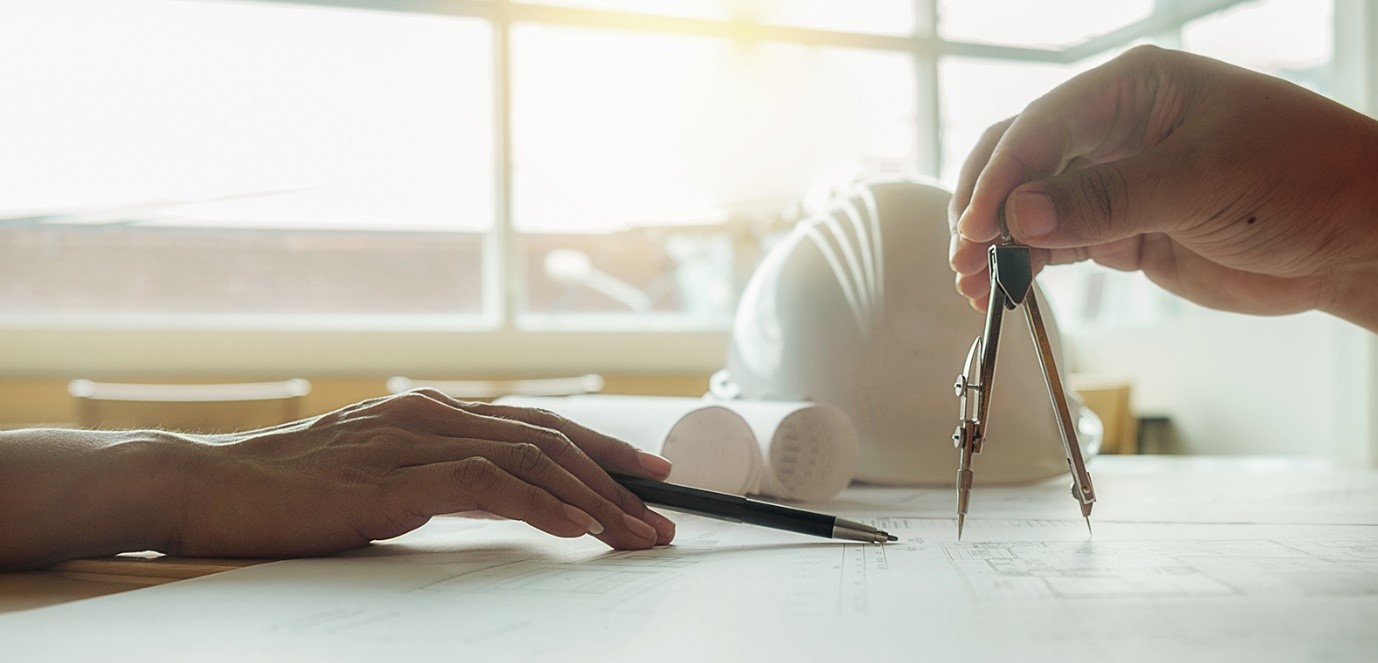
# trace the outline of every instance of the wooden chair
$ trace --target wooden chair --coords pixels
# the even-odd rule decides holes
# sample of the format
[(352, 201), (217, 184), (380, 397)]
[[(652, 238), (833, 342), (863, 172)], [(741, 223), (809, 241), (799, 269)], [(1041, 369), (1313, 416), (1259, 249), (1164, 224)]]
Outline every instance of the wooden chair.
[(302, 415), (304, 397), (310, 392), (310, 383), (302, 378), (271, 382), (224, 384), (140, 384), (95, 382), (88, 380), (73, 380), (67, 388), (74, 400), (77, 424), (82, 427), (107, 429), (148, 428), (213, 433), (260, 428), (299, 419)]
[(1079, 374), (1071, 374), (1068, 380), (1068, 387), (1075, 392), (1085, 405), (1098, 415), (1102, 422), (1104, 431), (1099, 453), (1108, 454), (1139, 454), (1138, 420), (1132, 408), (1132, 384), (1127, 380), (1110, 376)]
[(554, 378), (498, 380), (422, 380), (401, 376), (392, 377), (387, 380), (386, 387), (389, 393), (395, 394), (423, 387), (433, 388), (458, 400), (489, 400), (508, 395), (541, 396), (561, 396), (596, 393), (604, 388), (604, 380), (600, 374), (586, 374), (581, 376)]

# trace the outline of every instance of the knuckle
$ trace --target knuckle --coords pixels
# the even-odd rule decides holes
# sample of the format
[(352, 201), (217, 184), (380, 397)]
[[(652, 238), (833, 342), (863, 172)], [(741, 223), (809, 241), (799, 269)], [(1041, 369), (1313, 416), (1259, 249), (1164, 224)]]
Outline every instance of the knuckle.
[(471, 487), (481, 491), (491, 490), (497, 483), (500, 476), (497, 466), (487, 459), (480, 457), (470, 457), (458, 463), (455, 470), (457, 483), (462, 487)]
[(424, 390), (413, 390), (395, 396), (387, 402), (388, 407), (383, 410), (383, 414), (407, 417), (422, 415), (433, 411), (439, 404), (428, 396)]
[(433, 387), (420, 387), (405, 393), (408, 395), (419, 397), (434, 401), (445, 402), (449, 400), (448, 396), (441, 391)]
[(1106, 164), (1098, 167), (1087, 168), (1079, 171), (1077, 205), (1081, 207), (1089, 221), (1097, 225), (1102, 233), (1122, 224), (1126, 213), (1127, 191), (1123, 174), (1115, 164)]
[(983, 144), (994, 143), (1000, 139), (1014, 121), (1014, 117), (1010, 117), (989, 126), (983, 131), (977, 143)]
[(624, 513), (629, 513), (638, 518), (646, 513), (646, 504), (639, 498), (625, 488), (617, 487), (620, 490), (613, 494), (613, 499), (609, 501), (616, 504), (617, 508)]
[(544, 429), (537, 433), (539, 445), (548, 457), (557, 461), (571, 455), (576, 448), (573, 442), (564, 434), (556, 430)]
[(315, 429), (343, 424), (356, 421), (361, 417), (376, 411), (394, 397), (387, 396), (361, 401), (318, 416), (312, 420), (308, 427)]
[(512, 446), (512, 453), (521, 471), (528, 473), (536, 472), (542, 469), (549, 460), (545, 453), (539, 446), (529, 443), (518, 443)]
[(635, 445), (622, 439), (615, 439), (615, 442), (612, 446), (613, 453), (621, 455), (623, 460), (630, 463), (636, 463), (641, 450)]
[(544, 502), (543, 495), (543, 491), (534, 485), (527, 484), (521, 491), (517, 499), (520, 503), (519, 507), (525, 513), (535, 513), (539, 511)]
[(624, 512), (639, 516), (645, 511), (645, 505), (641, 500), (628, 490), (619, 484), (616, 488), (610, 501), (620, 510)]
[(528, 422), (546, 428), (559, 430), (568, 422), (564, 417), (550, 410), (542, 408), (531, 408)]
[(1158, 46), (1151, 44), (1142, 44), (1133, 47), (1125, 51), (1122, 57), (1127, 60), (1151, 60), (1161, 57), (1166, 51)]

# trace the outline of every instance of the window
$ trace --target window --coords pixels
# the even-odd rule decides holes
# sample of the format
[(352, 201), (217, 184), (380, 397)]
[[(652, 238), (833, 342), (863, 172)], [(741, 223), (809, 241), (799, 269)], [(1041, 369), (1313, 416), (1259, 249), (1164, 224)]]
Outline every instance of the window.
[(1084, 44), (1089, 39), (1102, 36), (1138, 23), (1153, 16), (1155, 0), (1119, 0), (1115, 2), (1104, 2), (1100, 0), (1062, 0), (1054, 6), (1017, 0), (937, 0), (938, 32), (945, 41), (1051, 49), (1064, 49)]
[[(832, 188), (859, 177), (929, 175), (949, 184), (982, 130), (1067, 78), (1140, 41), (1185, 47), (1283, 75), (1324, 92), (1333, 84), (1330, 2), (1189, 0), (1071, 1), (1054, 6), (1011, 0), (453, 0), (434, 2), (366, 0), (10, 0), (0, 5), (0, 270), (0, 347), (32, 349), (5, 359), (22, 370), (104, 367), (111, 371), (183, 369), (392, 371), (641, 367), (663, 361), (667, 339), (677, 345), (676, 366), (708, 371), (719, 361), (738, 293), (764, 246)], [(1047, 278), (1059, 315), (1075, 326), (1107, 317), (1105, 274), (1072, 269)], [(1154, 303), (1132, 311), (1171, 311), (1176, 304), (1143, 290)]]
[(0, 86), (7, 98), (0, 116), (0, 182), (0, 300), (8, 315), (181, 316), (440, 313), (473, 316), (482, 312), (482, 238), (493, 228), (494, 208), (491, 25), (473, 18), (276, 5), (162, 0), (40, 0), (0, 5)]
[(539, 328), (617, 324), (617, 318), (643, 328), (667, 325), (724, 329), (730, 322), (740, 281), (732, 232), (751, 233), (751, 226), (775, 227), (805, 192), (823, 190), (858, 174), (916, 174), (913, 59), (903, 53), (782, 43), (736, 43), (719, 37), (664, 35), (523, 23), (512, 28), (513, 229), (520, 233), (526, 290), (515, 319), (520, 326)]

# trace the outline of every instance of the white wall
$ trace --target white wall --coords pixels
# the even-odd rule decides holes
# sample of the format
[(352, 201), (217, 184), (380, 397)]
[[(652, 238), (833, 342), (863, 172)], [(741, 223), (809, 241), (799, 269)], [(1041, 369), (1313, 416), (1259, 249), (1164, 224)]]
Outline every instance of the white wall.
[[(1378, 4), (1367, 0), (1335, 0), (1334, 78), (1337, 99), (1374, 117), (1378, 117)], [(1348, 376), (1352, 389), (1346, 394), (1348, 405), (1366, 414), (1363, 440), (1341, 456), (1342, 460), (1378, 468), (1378, 335), (1359, 333), (1346, 347), (1352, 365)]]
[(1349, 336), (1341, 339), (1340, 351), (1343, 357), (1337, 382), (1344, 388), (1340, 396), (1340, 403), (1345, 412), (1354, 412), (1354, 430), (1342, 432), (1343, 438), (1351, 443), (1338, 449), (1335, 458), (1344, 465), (1363, 466), (1378, 468), (1378, 335), (1355, 329)]
[(1352, 326), (1316, 312), (1278, 318), (1260, 318), (1208, 311), (1188, 305), (1181, 318), (1171, 322), (1130, 328), (1073, 331), (1067, 334), (1069, 358), (1074, 370), (1123, 376), (1133, 382), (1133, 406), (1139, 414), (1161, 414), (1171, 418), (1182, 453), (1299, 455), (1337, 457), (1352, 454), (1366, 432), (1366, 412), (1352, 408), (1353, 388), (1361, 376), (1348, 352), (1360, 339)]

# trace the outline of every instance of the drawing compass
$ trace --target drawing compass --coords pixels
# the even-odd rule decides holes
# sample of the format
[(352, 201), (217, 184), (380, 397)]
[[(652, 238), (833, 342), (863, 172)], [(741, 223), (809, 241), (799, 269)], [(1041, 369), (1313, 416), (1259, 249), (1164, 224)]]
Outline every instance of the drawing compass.
[(1023, 307), (1057, 423), (1072, 479), (1071, 494), (1077, 500), (1090, 532), (1089, 516), (1095, 501), (1095, 493), (1082, 456), (1066, 395), (1055, 361), (1052, 345), (1047, 333), (1035, 289), (1030, 247), (1015, 243), (1008, 230), (1002, 207), (1000, 217), (1000, 239), (988, 249), (990, 296), (983, 334), (975, 339), (967, 355), (963, 371), (956, 379), (955, 391), (959, 401), (960, 421), (953, 435), (953, 442), (959, 453), (959, 464), (956, 483), (958, 536), (960, 541), (974, 477), (972, 467), (973, 456), (981, 453), (984, 444), (1004, 311)]

